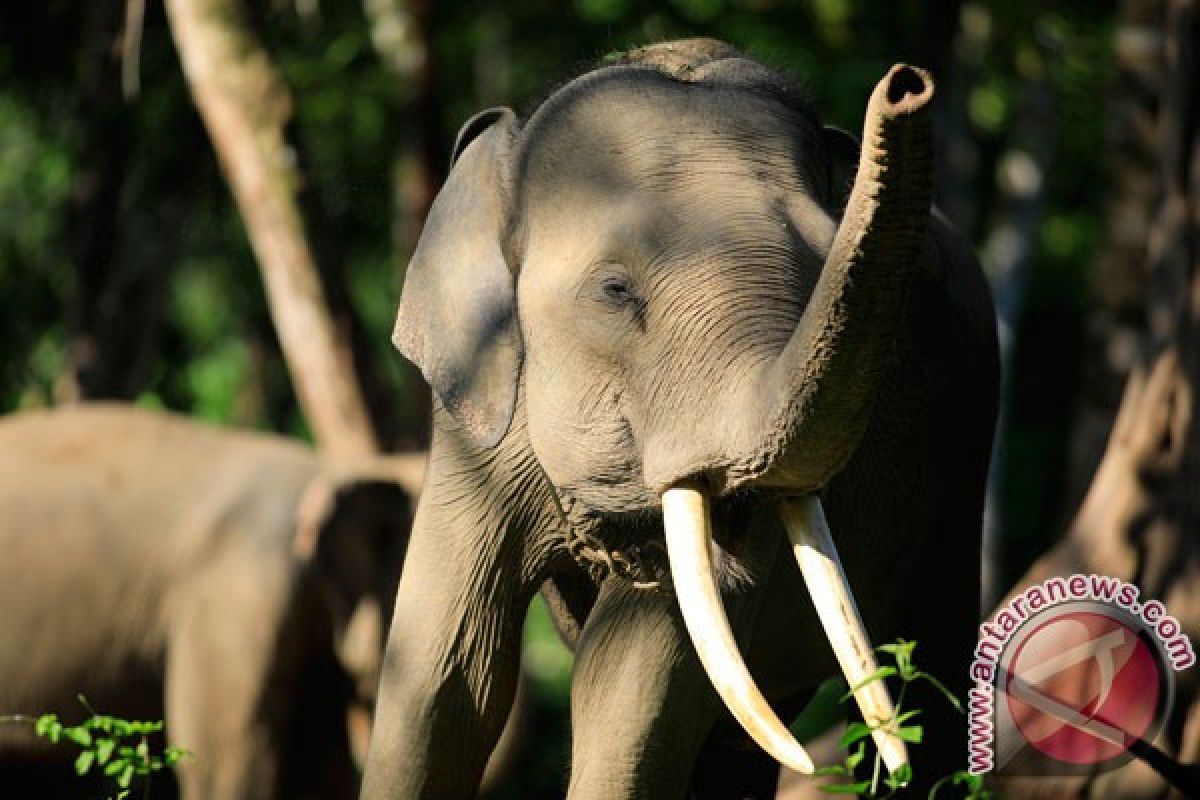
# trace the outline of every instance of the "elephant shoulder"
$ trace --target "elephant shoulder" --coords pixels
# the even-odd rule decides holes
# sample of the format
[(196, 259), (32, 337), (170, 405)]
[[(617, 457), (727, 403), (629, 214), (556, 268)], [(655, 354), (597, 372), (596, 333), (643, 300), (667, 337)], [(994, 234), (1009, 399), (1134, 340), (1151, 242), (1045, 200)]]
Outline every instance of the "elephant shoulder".
[(996, 318), (989, 284), (970, 241), (945, 216), (940, 210), (935, 209), (931, 215), (929, 231), (930, 246), (928, 250), (937, 282), (944, 294), (949, 311), (971, 337), (974, 346), (995, 356), (998, 350), (996, 342)]

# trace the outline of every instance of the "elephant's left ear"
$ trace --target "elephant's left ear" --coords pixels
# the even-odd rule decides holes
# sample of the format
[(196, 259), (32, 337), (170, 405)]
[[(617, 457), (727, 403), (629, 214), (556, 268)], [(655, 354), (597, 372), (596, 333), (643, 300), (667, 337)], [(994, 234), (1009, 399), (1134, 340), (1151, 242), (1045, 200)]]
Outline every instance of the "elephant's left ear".
[[(396, 559), (387, 557), (404, 552), (413, 504), (409, 491), (390, 477), (361, 473), (349, 468), (343, 475), (333, 470), (314, 476), (305, 487), (296, 507), (292, 552), (300, 561), (309, 562), (316, 560), (333, 572), (371, 568), (388, 568)], [(368, 559), (345, 558), (346, 554), (356, 550), (368, 555)]]
[(514, 279), (503, 254), (501, 238), (508, 217), (511, 156), (517, 131), (517, 119), (510, 109), (482, 111), (463, 126), (455, 146), (452, 170), (433, 204), (408, 269), (393, 337), (394, 345), (420, 369), (440, 402), (482, 447), (494, 447), (508, 430), (514, 410), (523, 349), (516, 317)]

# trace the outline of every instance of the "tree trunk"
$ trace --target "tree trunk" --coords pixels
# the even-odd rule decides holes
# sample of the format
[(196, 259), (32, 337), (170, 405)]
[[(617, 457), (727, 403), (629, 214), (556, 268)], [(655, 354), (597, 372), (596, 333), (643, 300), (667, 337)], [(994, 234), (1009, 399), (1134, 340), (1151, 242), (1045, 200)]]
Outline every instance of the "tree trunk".
[[(1095, 572), (1120, 578), (1140, 586), (1142, 598), (1162, 600), (1193, 642), (1200, 640), (1200, 480), (1200, 291), (1198, 210), (1200, 206), (1200, 69), (1196, 63), (1198, 34), (1196, 0), (1169, 0), (1161, 21), (1161, 67), (1152, 84), (1157, 103), (1153, 150), (1157, 155), (1156, 203), (1148, 210), (1149, 230), (1137, 261), (1145, 265), (1147, 322), (1108, 443), (1084, 500), (1063, 541), (1035, 564), (1016, 586), (1017, 590), (1053, 575)], [(1012, 796), (1174, 797), (1162, 779), (1143, 762), (1135, 761), (1114, 772), (1049, 781), (1045, 778), (1012, 784)], [(1165, 731), (1154, 744), (1182, 763), (1200, 761), (1200, 709), (1196, 669), (1178, 673), (1175, 703)], [(1118, 174), (1118, 188), (1144, 200), (1150, 195), (1138, 180)], [(1127, 243), (1121, 250), (1129, 255), (1135, 249)], [(1115, 265), (1128, 275), (1129, 265)], [(1129, 155), (1119, 151), (1117, 163)]]
[(121, 257), (120, 218), (136, 121), (122, 95), (123, 64), (116, 44), (131, 35), (122, 33), (123, 5), (116, 3), (97, 3), (86, 6), (83, 51), (79, 64), (79, 102), (74, 115), (78, 130), (81, 168), (68, 204), (72, 259), (76, 278), (70, 318), (70, 338), (64, 374), (55, 391), (59, 403), (98, 399), (130, 400), (138, 394), (157, 338), (162, 294), (166, 283), (162, 267), (152, 271)]
[[(411, 90), (405, 96), (409, 122), (414, 128), (409, 140), (400, 146), (393, 163), (394, 245), (401, 258), (406, 258), (415, 248), (429, 210), (445, 176), (447, 164), (446, 136), (441, 124), (442, 110), (436, 80), (437, 71), (433, 48), (433, 4), (427, 0), (363, 0), (364, 11), (370, 26), (372, 42), (379, 57), (397, 79)], [(418, 369), (405, 359), (400, 367), (409, 415), (398, 427), (398, 437), (404, 445), (428, 446), (432, 411), (431, 398)]]
[(328, 307), (311, 230), (302, 213), (301, 195), (304, 181), (296, 151), (285, 133), (293, 112), (290, 94), (253, 30), (244, 6), (237, 0), (168, 0), (165, 9), (192, 95), (212, 139), (220, 164), (234, 195), (263, 275), (272, 315), (299, 401), (320, 445), (337, 455), (370, 455), (379, 449), (355, 368), (351, 335), (336, 325)]

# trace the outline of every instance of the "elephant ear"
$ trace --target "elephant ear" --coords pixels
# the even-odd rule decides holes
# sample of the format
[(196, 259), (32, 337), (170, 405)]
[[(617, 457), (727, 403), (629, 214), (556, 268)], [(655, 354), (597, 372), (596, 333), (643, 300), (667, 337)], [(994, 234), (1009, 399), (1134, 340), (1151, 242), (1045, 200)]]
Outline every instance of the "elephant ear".
[(334, 469), (318, 475), (308, 482), (297, 504), (292, 549), (294, 555), (303, 562), (315, 562), (332, 575), (342, 572), (354, 573), (356, 579), (394, 564), (401, 559), (407, 543), (407, 533), (413, 505), (411, 492), (389, 476), (378, 475), (350, 467), (342, 471)]
[(514, 279), (503, 254), (500, 238), (508, 218), (510, 163), (518, 124), (512, 110), (502, 108), (483, 111), (464, 124), (455, 145), (450, 174), (434, 202), (406, 274), (393, 340), (394, 345), (421, 370), (437, 398), (481, 447), (494, 447), (503, 437), (512, 421), (523, 349), (516, 318)]
[(829, 159), (829, 169), (828, 200), (830, 209), (840, 214), (844, 209), (853, 185), (858, 166), (860, 147), (858, 140), (851, 134), (839, 128), (827, 126), (822, 131), (824, 143)]

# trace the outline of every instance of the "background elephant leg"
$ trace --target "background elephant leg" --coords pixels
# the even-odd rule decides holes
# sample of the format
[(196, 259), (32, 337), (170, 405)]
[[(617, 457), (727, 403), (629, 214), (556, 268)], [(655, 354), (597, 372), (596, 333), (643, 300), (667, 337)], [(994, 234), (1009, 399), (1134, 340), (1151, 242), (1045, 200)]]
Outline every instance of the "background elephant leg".
[[(672, 594), (637, 590), (621, 579), (611, 578), (605, 582), (579, 642), (572, 689), (572, 769), (568, 800), (609, 800), (613, 798), (652, 798), (666, 800), (685, 797), (696, 758), (723, 707), (696, 657)], [(749, 616), (745, 597), (729, 604), (732, 625)]]
[[(186, 749), (192, 754), (177, 766), (181, 800), (252, 800), (273, 797), (278, 771), (278, 742), (273, 742), (261, 709), (269, 653), (256, 653), (244, 627), (220, 618), (226, 607), (201, 604), (181, 616), (168, 647), (165, 714), (168, 744)], [(261, 643), (260, 648), (270, 647), (270, 640)]]

